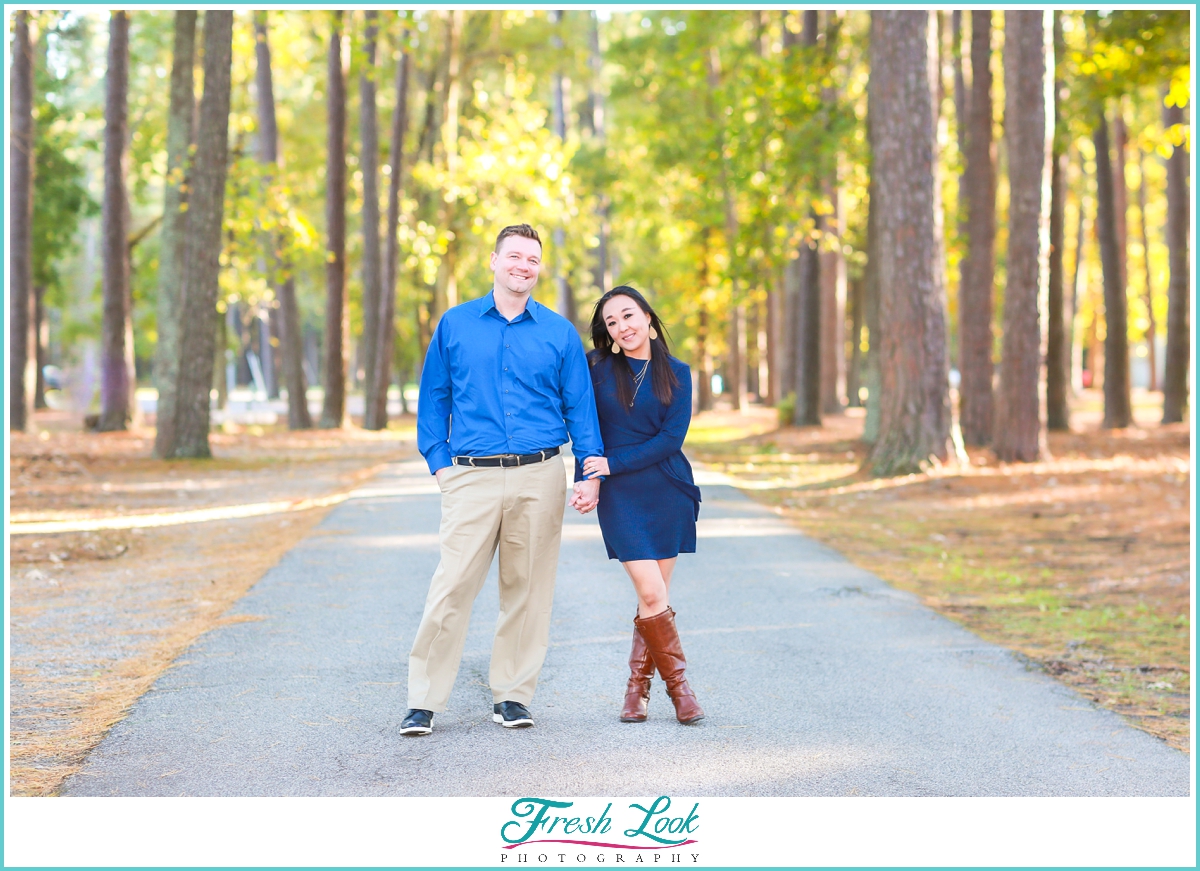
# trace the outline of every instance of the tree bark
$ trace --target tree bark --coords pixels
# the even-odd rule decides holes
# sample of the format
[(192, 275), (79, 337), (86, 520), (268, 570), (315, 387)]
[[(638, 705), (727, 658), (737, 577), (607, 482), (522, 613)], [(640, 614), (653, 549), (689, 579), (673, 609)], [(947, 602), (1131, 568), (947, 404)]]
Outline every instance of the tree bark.
[(928, 11), (872, 11), (872, 81), (878, 80), (877, 117), (871, 121), (876, 148), (873, 157), (874, 196), (878, 198), (878, 271), (880, 321), (886, 325), (880, 348), (881, 395), (880, 432), (866, 462), (872, 473), (881, 476), (918, 472), (931, 459), (944, 462), (951, 456), (948, 366), (939, 230), (935, 212), (941, 200), (937, 176), (936, 110), (932, 100), (936, 87), (936, 50), (934, 16)]
[[(796, 386), (796, 425), (821, 426), (821, 256), (815, 241), (809, 240), (801, 245), (798, 267), (797, 313), (799, 317)], [(820, 217), (814, 213), (813, 217), (819, 233), (822, 223)]]
[(850, 309), (851, 326), (849, 359), (847, 363), (847, 374), (846, 378), (848, 407), (858, 408), (863, 406), (860, 395), (862, 359), (861, 338), (864, 322), (864, 278), (858, 277), (849, 282), (848, 304)]
[(1070, 389), (1073, 395), (1082, 389), (1082, 355), (1083, 341), (1077, 341), (1077, 324), (1079, 309), (1079, 304), (1086, 289), (1086, 260), (1085, 256), (1086, 234), (1086, 211), (1088, 180), (1086, 165), (1080, 160), (1080, 182), (1079, 207), (1076, 232), (1075, 258), (1071, 283), (1071, 297), (1066, 329), (1066, 340), (1067, 349), (1065, 355), (1068, 361)]
[[(1184, 409), (1188, 402), (1188, 373), (1190, 361), (1190, 209), (1187, 177), (1189, 157), (1183, 145), (1176, 145), (1167, 163), (1167, 193), (1168, 213), (1166, 230), (1170, 268), (1163, 410), (1162, 423), (1178, 423), (1184, 419)], [(1170, 127), (1184, 122), (1182, 107), (1167, 106), (1164, 113), (1164, 127)]]
[(197, 15), (196, 10), (179, 10), (174, 14), (174, 40), (167, 128), (167, 173), (164, 183), (164, 201), (161, 227), (157, 297), (157, 341), (154, 364), (154, 375), (157, 390), (155, 456), (163, 457), (174, 442), (176, 403), (175, 389), (178, 377), (180, 329), (179, 313), (187, 228), (187, 187), (190, 171), (188, 151), (193, 141), (195, 38)]
[(833, 204), (832, 225), (828, 230), (838, 243), (836, 249), (821, 252), (821, 366), (821, 409), (823, 414), (840, 414), (843, 409), (842, 397), (845, 392), (845, 313), (846, 291), (845, 259), (841, 250), (841, 241), (844, 228), (840, 183), (836, 177), (829, 191)]
[(1107, 428), (1123, 428), (1132, 424), (1127, 329), (1127, 309), (1126, 290), (1120, 265), (1113, 169), (1110, 150), (1107, 119), (1102, 107), (1094, 136), (1097, 182), (1097, 229), (1103, 278), (1105, 319), (1104, 360), (1104, 413), (1102, 427)]
[[(1068, 164), (1065, 137), (1055, 132), (1052, 138), (1054, 143), (1051, 167), (1051, 198), (1049, 224), (1049, 278), (1047, 316), (1046, 393), (1047, 415), (1047, 429), (1051, 431), (1065, 431), (1069, 429), (1069, 415), (1068, 400), (1071, 357), (1064, 318), (1065, 282), (1064, 258), (1066, 179)], [(1058, 75), (1059, 65), (1057, 61), (1064, 51), (1061, 14), (1055, 12), (1053, 30), (1055, 60), (1054, 93), (1054, 116), (1057, 121), (1063, 84)]]
[[(386, 428), (388, 419), (387, 398), (395, 336), (395, 309), (399, 260), (398, 230), (402, 174), (404, 170), (403, 148), (408, 118), (408, 84), (411, 61), (407, 45), (408, 24), (406, 20), (401, 37), (402, 42), (395, 83), (396, 97), (391, 130), (390, 164), (383, 285), (380, 301), (375, 377), (374, 383), (381, 386), (375, 391), (375, 403), (367, 409), (367, 428)], [(403, 394), (404, 381), (403, 376), (400, 380), (402, 410), (408, 409)]]
[(35, 132), (33, 117), (33, 96), (34, 90), (33, 51), (29, 26), (30, 12), (22, 10), (14, 13), (14, 29), (12, 52), (10, 123), (10, 312), (9, 389), (10, 431), (24, 431), (31, 425), (35, 390), (35, 357), (32, 229)]
[(232, 55), (233, 11), (207, 10), (204, 17), (204, 88), (197, 127), (196, 158), (188, 210), (188, 227), (180, 312), (180, 359), (176, 392), (175, 442), (165, 457), (211, 457), (208, 439), (216, 336), (219, 325), (216, 309), (222, 240), (222, 228), (227, 167)]
[(1121, 286), (1129, 288), (1128, 269), (1128, 188), (1125, 171), (1128, 141), (1128, 132), (1124, 117), (1122, 98), (1117, 98), (1113, 120), (1112, 137), (1112, 166), (1114, 201), (1114, 221), (1116, 230), (1117, 252)]
[[(379, 313), (382, 290), (378, 172), (379, 152), (376, 90), (377, 11), (368, 9), (365, 13), (365, 67), (360, 73), (360, 130), (361, 146), (360, 165), (363, 181), (363, 206), (362, 210), (363, 256), (362, 269), (363, 283), (362, 302), (363, 324), (360, 348), (364, 374), (364, 428), (379, 429), (383, 426), (376, 418), (377, 398), (376, 368), (379, 332)], [(387, 384), (381, 386), (386, 400)]]
[(1005, 11), (1005, 133), (1008, 153), (1010, 197), (1008, 250), (999, 398), (995, 419), (994, 448), (1000, 461), (1031, 462), (1040, 458), (1042, 437), (1039, 409), (1039, 379), (1044, 343), (1039, 311), (1044, 306), (1048, 287), (1048, 256), (1049, 188), (1054, 121), (1052, 93), (1054, 72), (1052, 11)]
[[(278, 254), (284, 241), (280, 232), (267, 241), (267, 261), (273, 274), (272, 281), (279, 304), (280, 340), (284, 379), (288, 392), (288, 425), (291, 430), (309, 429), (313, 425), (307, 402), (307, 381), (303, 367), (303, 347), (300, 315), (291, 265)], [(278, 166), (278, 136), (266, 11), (255, 12), (256, 56), (256, 86), (258, 98), (259, 132), (259, 159), (273, 176)]]
[(45, 305), (46, 287), (38, 285), (33, 287), (34, 303), (33, 333), (35, 346), (34, 360), (35, 364), (35, 382), (34, 409), (47, 409), (45, 393), (46, 389), (44, 374), (44, 367), (49, 363), (48, 354), (49, 327)]
[[(598, 144), (602, 147), (606, 140), (604, 93), (602, 89), (603, 58), (600, 47), (598, 16), (594, 9), (589, 13), (589, 61), (591, 76), (590, 82), (591, 128)], [(610, 226), (610, 198), (602, 192), (597, 201), (596, 212), (598, 226), (593, 281), (598, 293), (602, 294), (612, 287), (612, 273), (608, 253)]]
[(972, 14), (971, 51), (972, 81), (968, 100), (964, 170), (960, 182), (966, 204), (967, 247), (960, 267), (959, 312), (959, 361), (960, 365), (959, 418), (964, 443), (970, 447), (990, 444), (993, 433), (993, 312), (996, 178), (992, 129), (991, 10), (974, 10)]
[(1148, 390), (1158, 392), (1156, 336), (1157, 332), (1153, 304), (1153, 288), (1147, 220), (1146, 221), (1147, 194), (1143, 151), (1139, 146), (1137, 154), (1140, 181), (1138, 191), (1138, 199), (1144, 275), (1144, 302), (1147, 313), (1147, 327), (1145, 333), (1148, 354), (1149, 374)]
[(883, 63), (877, 56), (883, 51), (882, 19), (872, 14), (870, 22), (870, 54), (871, 74), (868, 80), (867, 97), (867, 136), (871, 154), (871, 169), (868, 187), (867, 257), (863, 280), (863, 318), (868, 334), (868, 348), (864, 365), (863, 381), (868, 391), (864, 423), (863, 442), (873, 445), (878, 441), (881, 415), (881, 393), (880, 348), (882, 344), (882, 329), (879, 310), (879, 201), (878, 183), (880, 143), (877, 119), (881, 111), (879, 96), (881, 85), (875, 69)]
[[(796, 425), (821, 426), (821, 344), (822, 340), (821, 257), (817, 240), (822, 236), (824, 228), (821, 215), (814, 209), (809, 213), (814, 225), (814, 237), (807, 240), (800, 246), (800, 262), (798, 292), (798, 334), (796, 389)], [(805, 10), (802, 17), (803, 25), (801, 43), (810, 52), (814, 51), (818, 43), (819, 17), (817, 10)]]
[[(565, 145), (566, 127), (563, 63), (563, 39), (564, 15), (563, 10), (550, 10), (550, 20), (553, 26), (551, 43), (555, 56), (555, 67), (552, 79), (552, 122), (554, 133), (561, 144)], [(565, 230), (561, 221), (553, 228), (553, 269), (557, 295), (557, 312), (573, 324), (577, 323), (578, 317), (573, 291), (565, 265)]]
[(131, 418), (132, 376), (127, 359), (130, 311), (129, 306), (129, 263), (127, 241), (126, 191), (124, 182), (129, 56), (129, 13), (116, 10), (110, 14), (105, 114), (104, 187), (102, 210), (103, 242), (103, 300), (101, 358), (101, 407), (97, 429), (101, 431), (126, 430)]
[(327, 153), (326, 172), (326, 221), (327, 231), (324, 390), (324, 397), (320, 428), (337, 428), (344, 425), (346, 411), (345, 392), (346, 386), (348, 331), (345, 272), (346, 116), (345, 78), (342, 67), (341, 34), (342, 11), (333, 11), (328, 63)]
[[(696, 360), (698, 367), (697, 411), (711, 410), (713, 406), (712, 381), (713, 370), (710, 349), (710, 319), (705, 299), (700, 295), (697, 321), (696, 340)], [(700, 252), (701, 266), (698, 286), (702, 291), (710, 286), (711, 280), (709, 265), (709, 259), (711, 255), (712, 238), (716, 232), (714, 228), (709, 227), (705, 229)]]

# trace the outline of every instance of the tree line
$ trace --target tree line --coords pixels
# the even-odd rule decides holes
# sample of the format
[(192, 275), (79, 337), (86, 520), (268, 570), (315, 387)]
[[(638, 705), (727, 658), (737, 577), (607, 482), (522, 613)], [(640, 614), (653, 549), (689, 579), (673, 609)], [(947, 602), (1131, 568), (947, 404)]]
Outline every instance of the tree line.
[[(989, 445), (1002, 460), (1031, 461), (1042, 454), (1046, 429), (1066, 429), (1071, 391), (1103, 385), (1105, 427), (1131, 424), (1130, 342), (1147, 354), (1151, 389), (1163, 390), (1163, 421), (1182, 421), (1188, 399), (1189, 321), (1188, 103), (1190, 19), (1186, 11), (692, 11), (458, 10), (404, 11), (15, 12), (11, 17), (10, 427), (23, 430), (42, 391), (37, 379), (50, 355), (65, 361), (83, 337), (99, 340), (100, 430), (129, 426), (138, 378), (157, 387), (156, 452), (162, 456), (207, 456), (212, 392), (223, 393), (229, 359), (287, 399), (291, 428), (345, 426), (349, 391), (362, 390), (365, 428), (386, 427), (388, 389), (415, 379), (437, 318), (451, 305), (486, 291), (486, 257), (497, 226), (526, 219), (548, 235), (543, 300), (582, 326), (593, 298), (620, 281), (649, 291), (696, 375), (699, 407), (712, 408), (716, 384), (735, 408), (752, 401), (778, 405), (787, 422), (808, 426), (865, 400), (869, 466), (878, 474), (903, 473)], [(323, 396), (319, 417), (309, 413), (310, 387)], [(1165, 333), (1165, 375), (1158, 381), (1161, 334)]]

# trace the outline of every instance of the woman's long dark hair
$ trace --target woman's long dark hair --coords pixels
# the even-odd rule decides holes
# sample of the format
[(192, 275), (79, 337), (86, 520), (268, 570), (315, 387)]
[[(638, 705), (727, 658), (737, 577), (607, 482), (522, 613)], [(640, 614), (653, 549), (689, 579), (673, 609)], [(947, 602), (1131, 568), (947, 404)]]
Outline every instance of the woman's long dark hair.
[(627, 296), (649, 317), (651, 328), (658, 336), (650, 339), (651, 358), (650, 362), (653, 393), (665, 405), (669, 405), (673, 397), (674, 389), (679, 386), (678, 379), (671, 367), (666, 330), (655, 312), (639, 291), (627, 285), (621, 285), (605, 293), (597, 302), (593, 310), (590, 326), (594, 351), (591, 355), (593, 365), (608, 357), (613, 357), (617, 396), (620, 403), (628, 412), (634, 399), (633, 370), (625, 353), (613, 354), (612, 349), (614, 344), (604, 320), (603, 310), (608, 301), (617, 296)]

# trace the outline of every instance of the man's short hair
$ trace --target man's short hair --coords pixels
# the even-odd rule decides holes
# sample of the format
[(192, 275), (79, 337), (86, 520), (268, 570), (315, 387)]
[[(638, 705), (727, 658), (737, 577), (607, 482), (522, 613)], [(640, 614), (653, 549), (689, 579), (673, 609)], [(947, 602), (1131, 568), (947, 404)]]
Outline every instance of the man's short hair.
[(498, 253), (504, 239), (513, 236), (517, 236), (534, 240), (541, 246), (540, 238), (536, 230), (531, 226), (527, 224), (519, 224), (505, 227), (500, 232), (497, 237), (494, 250)]

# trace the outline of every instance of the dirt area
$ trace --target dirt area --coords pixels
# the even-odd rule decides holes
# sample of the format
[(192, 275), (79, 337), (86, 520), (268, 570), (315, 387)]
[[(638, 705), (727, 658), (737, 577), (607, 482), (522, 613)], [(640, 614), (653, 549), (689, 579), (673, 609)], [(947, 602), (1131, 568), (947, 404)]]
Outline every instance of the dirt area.
[[(293, 433), (273, 428), (238, 428), (212, 434), (213, 461), (152, 459), (153, 429), (107, 434), (83, 434), (74, 422), (55, 412), (38, 413), (32, 434), (13, 434), (10, 457), (10, 629), (11, 795), (52, 795), (159, 674), (198, 636), (230, 620), (225, 611), (327, 514), (328, 507), (292, 510), (301, 499), (347, 492), (387, 462), (415, 454), (413, 419), (402, 419), (382, 434), (355, 429)], [(34, 521), (76, 522), (105, 517), (144, 515), (151, 519), (198, 509), (281, 502), (270, 514), (144, 528), (21, 534), (21, 524)]]
[(713, 412), (696, 418), (690, 439), (693, 456), (737, 478), (750, 494), (796, 522), (802, 530), (988, 640), (1017, 651), (1039, 667), (1175, 747), (1190, 752), (1190, 432), (1187, 424), (1158, 426), (1161, 413), (1150, 394), (1137, 396), (1136, 426), (1116, 431), (1100, 430), (1099, 398), (1088, 390), (1074, 409), (1072, 433), (1049, 434), (1047, 459), (1033, 464), (999, 464), (990, 451), (971, 451), (971, 465), (943, 467), (926, 474), (878, 480), (858, 471), (867, 451), (860, 439), (864, 417), (861, 408), (826, 418), (824, 427), (776, 429), (771, 411), (762, 408), (747, 415)]

